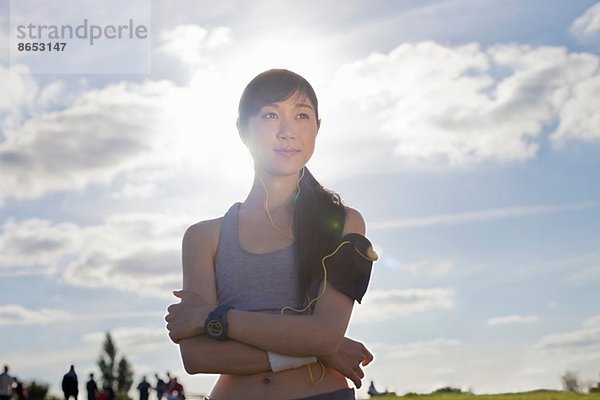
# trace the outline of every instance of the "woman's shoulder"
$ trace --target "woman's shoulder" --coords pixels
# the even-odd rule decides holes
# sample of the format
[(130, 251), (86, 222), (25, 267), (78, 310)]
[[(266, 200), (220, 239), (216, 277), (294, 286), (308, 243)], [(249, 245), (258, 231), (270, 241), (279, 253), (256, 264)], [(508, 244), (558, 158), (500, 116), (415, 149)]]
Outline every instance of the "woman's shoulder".
[(361, 213), (356, 209), (348, 206), (344, 206), (345, 210), (345, 219), (343, 231), (342, 235), (350, 233), (357, 233), (365, 236), (366, 230), (366, 224), (364, 219)]
[(240, 203), (234, 203), (228, 210), (225, 215), (217, 218), (204, 220), (196, 223), (188, 227), (184, 233), (183, 242), (184, 245), (188, 244), (192, 244), (196, 247), (205, 248), (208, 244), (214, 249), (216, 249), (218, 243), (222, 222), (227, 217), (231, 218), (232, 213), (236, 213)]
[(221, 221), (222, 221), (223, 217), (218, 217), (220, 218), (211, 219), (198, 222), (188, 227), (185, 232), (183, 238), (183, 243), (194, 244), (210, 244), (216, 246), (219, 237)]

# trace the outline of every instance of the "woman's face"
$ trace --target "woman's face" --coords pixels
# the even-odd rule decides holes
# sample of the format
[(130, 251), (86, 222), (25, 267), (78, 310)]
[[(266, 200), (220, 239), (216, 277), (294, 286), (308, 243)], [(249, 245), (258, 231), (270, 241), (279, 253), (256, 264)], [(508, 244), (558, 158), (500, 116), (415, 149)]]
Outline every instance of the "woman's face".
[(318, 127), (314, 106), (306, 96), (299, 92), (295, 92), (287, 99), (283, 101), (265, 105), (259, 110), (258, 114), (249, 118), (247, 129), (242, 134), (254, 160), (255, 168), (258, 171), (275, 175), (295, 175), (306, 164), (313, 154)]

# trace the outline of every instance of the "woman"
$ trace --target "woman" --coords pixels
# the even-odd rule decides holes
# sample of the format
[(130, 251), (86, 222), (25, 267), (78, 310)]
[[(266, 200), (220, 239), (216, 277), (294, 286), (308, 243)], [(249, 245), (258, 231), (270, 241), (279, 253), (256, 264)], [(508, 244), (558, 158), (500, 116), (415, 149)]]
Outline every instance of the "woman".
[(361, 367), (372, 361), (372, 355), (362, 344), (344, 337), (355, 299), (360, 301), (368, 283), (371, 264), (376, 257), (364, 235), (365, 223), (359, 212), (342, 204), (338, 195), (323, 189), (305, 166), (313, 153), (320, 123), (317, 98), (311, 85), (301, 76), (286, 70), (270, 70), (256, 76), (247, 86), (240, 101), (237, 125), (240, 136), (254, 159), (255, 180), (249, 194), (243, 203), (235, 203), (222, 218), (200, 222), (188, 228), (183, 239), (183, 290), (174, 293), (182, 301), (170, 306), (166, 319), (171, 339), (179, 345), (187, 373), (221, 373), (209, 399), (354, 399), (353, 389), (348, 388), (346, 376), (359, 388), (364, 375)]

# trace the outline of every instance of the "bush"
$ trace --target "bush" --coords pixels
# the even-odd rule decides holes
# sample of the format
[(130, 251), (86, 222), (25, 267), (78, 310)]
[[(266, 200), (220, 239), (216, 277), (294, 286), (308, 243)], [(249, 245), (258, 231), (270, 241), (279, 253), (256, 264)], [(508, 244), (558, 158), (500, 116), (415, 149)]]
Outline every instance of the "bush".
[(116, 400), (132, 400), (131, 396), (130, 398), (128, 394), (129, 393), (124, 392), (116, 392), (115, 394)]
[(28, 395), (29, 400), (45, 400), (48, 394), (49, 388), (49, 384), (32, 380), (26, 384)]
[(450, 386), (446, 387), (445, 387), (437, 389), (433, 392), (431, 392), (435, 394), (444, 393), (462, 393), (461, 389), (457, 388), (449, 387)]
[(562, 383), (564, 391), (577, 393), (581, 392), (582, 386), (579, 381), (578, 374), (572, 371), (567, 371), (561, 378)]

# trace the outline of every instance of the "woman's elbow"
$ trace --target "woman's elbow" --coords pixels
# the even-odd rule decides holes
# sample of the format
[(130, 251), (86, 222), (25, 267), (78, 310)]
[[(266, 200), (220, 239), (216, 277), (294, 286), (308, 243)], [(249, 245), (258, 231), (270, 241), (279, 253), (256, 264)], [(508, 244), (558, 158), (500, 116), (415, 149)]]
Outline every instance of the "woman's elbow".
[(201, 367), (197, 361), (197, 359), (188, 355), (182, 348), (181, 352), (182, 364), (183, 362), (184, 369), (187, 373), (191, 375), (198, 374), (203, 372)]
[(192, 339), (186, 339), (188, 340), (183, 340), (179, 343), (180, 351), (181, 356), (184, 369), (188, 374), (192, 375), (197, 374), (208, 373), (208, 367), (205, 362), (207, 358), (203, 357), (199, 357), (192, 347), (193, 347)]

